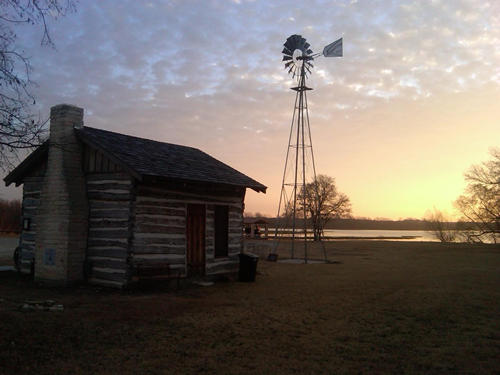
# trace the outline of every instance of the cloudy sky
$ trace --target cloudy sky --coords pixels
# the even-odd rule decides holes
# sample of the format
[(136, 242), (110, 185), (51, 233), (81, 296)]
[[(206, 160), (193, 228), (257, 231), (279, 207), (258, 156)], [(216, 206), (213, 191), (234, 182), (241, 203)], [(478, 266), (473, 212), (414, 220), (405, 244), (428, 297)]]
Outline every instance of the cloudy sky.
[[(452, 202), (464, 189), (463, 173), (470, 165), (488, 159), (488, 147), (500, 146), (500, 1), (438, 1), (247, 1), (243, 0), (171, 1), (80, 1), (76, 12), (49, 24), (56, 49), (40, 47), (41, 31), (34, 28), (18, 28), (19, 44), (31, 55), (40, 114), (47, 117), (52, 104), (71, 103), (85, 108), (85, 125), (148, 138), (197, 147), (268, 186), (268, 195), (247, 192), (246, 211), (276, 215), (294, 99), (293, 83), (282, 66), (281, 46), (290, 34), (302, 34), (316, 52), (340, 37), (344, 37), (344, 58), (316, 59), (315, 69), (308, 83), (314, 90), (308, 95), (311, 126), (317, 172), (335, 177), (339, 188), (351, 198), (354, 216), (394, 218), (420, 217), (434, 207), (452, 212)], [(4, 197), (20, 196), (19, 192), (3, 188), (0, 193)]]

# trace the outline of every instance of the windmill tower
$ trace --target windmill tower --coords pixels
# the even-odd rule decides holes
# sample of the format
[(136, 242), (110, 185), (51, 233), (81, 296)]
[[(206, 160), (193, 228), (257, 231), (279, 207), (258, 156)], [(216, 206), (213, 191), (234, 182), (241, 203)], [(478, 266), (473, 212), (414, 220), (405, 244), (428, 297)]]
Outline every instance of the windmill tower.
[[(296, 92), (294, 108), (289, 136), (277, 216), (275, 227), (275, 246), (269, 258), (275, 259), (280, 240), (284, 238), (291, 238), (290, 251), (291, 258), (295, 258), (297, 247), (297, 240), (303, 241), (304, 250), (304, 262), (308, 262), (307, 241), (311, 237), (308, 232), (307, 223), (308, 205), (318, 205), (318, 193), (316, 187), (316, 172), (311, 134), (307, 101), (307, 91), (313, 90), (306, 85), (307, 74), (311, 74), (313, 66), (312, 61), (321, 55), (325, 57), (342, 57), (342, 38), (326, 46), (321, 54), (314, 54), (305, 38), (299, 35), (292, 35), (286, 41), (282, 52), (285, 68), (297, 82), (297, 86), (290, 88)], [(324, 258), (326, 262), (326, 252), (323, 245)]]

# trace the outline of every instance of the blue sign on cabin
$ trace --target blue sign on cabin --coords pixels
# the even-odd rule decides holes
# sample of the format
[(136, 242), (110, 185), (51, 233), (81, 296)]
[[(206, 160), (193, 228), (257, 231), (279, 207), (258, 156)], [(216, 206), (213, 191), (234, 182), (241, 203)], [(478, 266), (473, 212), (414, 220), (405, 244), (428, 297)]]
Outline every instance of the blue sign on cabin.
[(44, 265), (55, 265), (55, 249), (46, 249), (44, 250), (43, 261)]

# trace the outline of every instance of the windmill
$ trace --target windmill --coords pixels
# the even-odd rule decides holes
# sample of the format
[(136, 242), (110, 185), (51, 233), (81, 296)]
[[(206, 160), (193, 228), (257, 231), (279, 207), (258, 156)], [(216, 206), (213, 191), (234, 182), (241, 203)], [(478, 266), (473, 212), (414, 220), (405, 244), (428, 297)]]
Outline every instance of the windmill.
[[(307, 188), (315, 185), (316, 175), (307, 101), (307, 91), (313, 89), (306, 86), (306, 77), (311, 74), (314, 59), (322, 55), (326, 57), (339, 57), (343, 56), (342, 45), (342, 38), (324, 47), (323, 52), (314, 54), (305, 38), (300, 35), (292, 35), (286, 40), (282, 51), (286, 69), (293, 79), (297, 79), (297, 86), (290, 88), (296, 92), (295, 102), (290, 131), (283, 175), (282, 184), (275, 227), (275, 246), (268, 259), (277, 259), (276, 254), (280, 239), (291, 234), (291, 259), (295, 257), (296, 239), (302, 239), (304, 244), (304, 262), (308, 262), (307, 243), (308, 238), (307, 221), (306, 196), (312, 197), (313, 204), (318, 204), (318, 191), (307, 192)], [(326, 262), (326, 252), (323, 245), (323, 251)]]

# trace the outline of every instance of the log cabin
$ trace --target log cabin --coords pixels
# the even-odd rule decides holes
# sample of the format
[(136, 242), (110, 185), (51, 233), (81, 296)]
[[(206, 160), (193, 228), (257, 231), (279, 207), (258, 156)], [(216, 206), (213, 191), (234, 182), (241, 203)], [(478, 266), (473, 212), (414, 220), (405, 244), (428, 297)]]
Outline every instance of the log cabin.
[(82, 281), (99, 285), (123, 288), (135, 279), (148, 276), (187, 278), (205, 278), (235, 274), (238, 270), (238, 254), (243, 251), (243, 213), (246, 188), (265, 193), (265, 186), (196, 148), (154, 141), (94, 128), (83, 125), (83, 109), (62, 103), (50, 109), (50, 137), (4, 178), (6, 185), (23, 185), (22, 218), (23, 225), (19, 241), (19, 256), (18, 267), (20, 272), (33, 274), (34, 279), (45, 283), (66, 285)]

